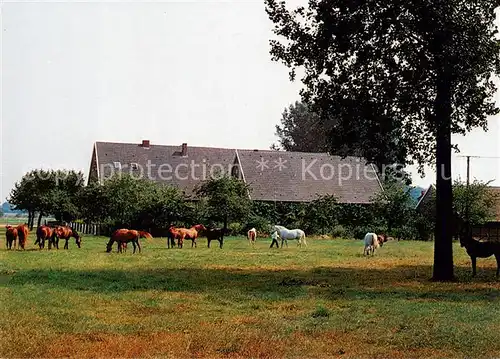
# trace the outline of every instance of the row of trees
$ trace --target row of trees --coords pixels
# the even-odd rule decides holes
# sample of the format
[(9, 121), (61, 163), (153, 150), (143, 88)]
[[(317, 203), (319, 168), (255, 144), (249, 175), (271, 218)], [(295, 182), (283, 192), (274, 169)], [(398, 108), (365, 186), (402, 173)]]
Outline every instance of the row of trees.
[[(234, 234), (242, 233), (254, 226), (260, 231), (267, 232), (271, 224), (279, 223), (291, 227), (304, 229), (308, 234), (323, 234), (359, 238), (368, 231), (381, 231), (397, 237), (408, 239), (428, 239), (435, 227), (436, 219), (433, 197), (418, 212), (410, 193), (411, 188), (396, 180), (385, 181), (385, 190), (374, 197), (371, 205), (342, 204), (333, 196), (322, 196), (309, 203), (263, 202), (249, 201), (250, 188), (240, 180), (230, 177), (208, 180), (196, 188), (194, 197), (188, 198), (175, 187), (144, 179), (138, 180), (126, 175), (116, 176), (100, 184), (83, 185), (83, 174), (72, 171), (39, 171), (28, 172), (13, 188), (9, 201), (17, 208), (29, 212), (29, 226), (34, 227), (35, 214), (38, 214), (38, 226), (43, 215), (52, 215), (59, 221), (73, 221), (78, 219), (90, 223), (108, 224), (112, 227), (147, 228), (166, 228), (170, 224), (189, 226), (198, 223), (222, 226)], [(487, 184), (475, 181), (468, 189), (460, 181), (454, 185), (455, 211), (463, 217), (465, 213), (465, 205), (469, 203), (471, 223), (477, 224), (491, 218), (494, 213), (496, 199), (487, 188)]]
[(180, 191), (174, 187), (144, 179), (136, 179), (127, 175), (115, 176), (101, 184), (95, 183), (83, 186), (83, 173), (72, 171), (55, 171), (35, 170), (26, 174), (14, 187), (10, 195), (9, 201), (16, 209), (28, 211), (28, 225), (33, 229), (36, 215), (40, 226), (42, 216), (53, 215), (57, 221), (71, 222), (78, 219), (90, 223), (98, 223), (119, 226), (149, 228), (153, 227), (162, 228), (173, 222), (192, 224), (208, 218), (215, 221), (221, 221), (226, 226), (231, 219), (244, 217), (250, 207), (247, 187), (243, 182), (227, 177), (205, 182), (196, 189), (196, 198), (188, 198)]

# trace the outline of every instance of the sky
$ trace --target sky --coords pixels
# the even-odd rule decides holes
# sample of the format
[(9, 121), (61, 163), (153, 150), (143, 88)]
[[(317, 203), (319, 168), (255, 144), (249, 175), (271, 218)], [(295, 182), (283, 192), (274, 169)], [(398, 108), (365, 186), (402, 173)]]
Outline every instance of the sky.
[[(14, 184), (27, 171), (37, 168), (61, 168), (82, 170), (87, 176), (94, 142), (103, 141), (139, 143), (147, 138), (154, 144), (205, 146), (266, 149), (277, 140), (274, 134), (284, 108), (299, 99), (300, 82), (290, 82), (287, 68), (280, 63), (272, 62), (269, 53), (272, 24), (265, 14), (263, 0), (233, 1), (229, 2), (213, 1), (179, 2), (133, 2), (5, 1), (1, 3), (1, 105), (0, 202), (6, 198)], [(488, 133), (476, 130), (464, 138), (455, 138), (461, 149), (461, 155), (500, 156), (498, 118), (490, 118)], [(471, 158), (471, 176), (483, 180), (495, 180), (494, 185), (500, 185), (500, 158)], [(465, 178), (465, 159), (453, 155), (453, 176)], [(432, 170), (427, 168), (427, 176), (421, 179), (411, 167), (415, 185), (427, 186), (435, 180)]]

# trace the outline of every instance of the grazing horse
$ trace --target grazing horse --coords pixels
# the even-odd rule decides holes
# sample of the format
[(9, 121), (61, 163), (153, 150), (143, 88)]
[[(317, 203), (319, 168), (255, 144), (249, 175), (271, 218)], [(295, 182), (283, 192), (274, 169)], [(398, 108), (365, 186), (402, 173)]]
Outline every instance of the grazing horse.
[(377, 239), (379, 243), (380, 247), (382, 247), (384, 243), (388, 241), (388, 236), (385, 234), (380, 234), (382, 235), (377, 235)]
[(193, 226), (189, 229), (185, 228), (175, 228), (179, 236), (178, 239), (178, 244), (179, 248), (182, 248), (183, 246), (184, 239), (191, 239), (192, 241), (192, 246), (197, 247), (196, 240), (198, 236), (198, 232), (203, 231), (201, 230), (206, 231), (206, 229), (204, 225), (200, 224)]
[(367, 255), (371, 254), (373, 255), (375, 251), (375, 249), (379, 248), (379, 244), (378, 237), (375, 233), (367, 233), (364, 238), (364, 250), (363, 255)]
[(14, 244), (14, 249), (16, 249), (16, 243), (18, 236), (18, 232), (16, 227), (13, 227), (9, 225), (7, 225), (6, 228), (6, 245), (8, 250), (12, 249), (12, 244)]
[(497, 263), (496, 277), (498, 277), (500, 272), (500, 242), (484, 241), (475, 238), (471, 235), (469, 231), (462, 230), (459, 236), (460, 242), (461, 247), (465, 247), (467, 254), (471, 257), (472, 271), (472, 276), (476, 276), (476, 262), (477, 258), (487, 258), (494, 255)]
[(80, 248), (81, 248), (82, 237), (73, 229), (71, 227), (65, 226), (60, 226), (55, 228), (54, 233), (55, 233), (54, 238), (54, 243), (56, 248), (59, 249), (58, 245), (59, 241), (59, 239), (65, 239), (65, 242), (64, 249), (68, 249), (69, 248), (68, 244), (69, 240), (71, 237), (75, 238), (75, 242), (79, 249)]
[(210, 248), (210, 242), (213, 240), (217, 240), (220, 242), (219, 243), (221, 250), (223, 246), (224, 234), (224, 229), (222, 228), (208, 228), (210, 229), (206, 229), (204, 234), (205, 234), (207, 238), (208, 248)]
[(301, 247), (303, 243), (307, 247), (306, 238), (304, 231), (300, 229), (296, 229), (290, 230), (284, 227), (279, 225), (275, 225), (274, 227), (274, 231), (277, 231), (281, 240), (281, 248), (283, 248), (284, 241), (286, 244), (288, 248), (288, 244), (287, 240), (290, 239), (294, 239), (298, 240), (298, 241), (297, 245)]
[(249, 241), (249, 244), (253, 246), (255, 244), (256, 240), (256, 238), (257, 232), (255, 228), (251, 228), (247, 233), (247, 237)]
[(28, 237), (29, 233), (28, 226), (27, 224), (22, 224), (17, 226), (17, 230), (19, 239), (18, 243), (18, 247), (23, 249), (24, 251)]
[(149, 239), (153, 238), (150, 233), (143, 231), (132, 230), (126, 229), (118, 229), (112, 234), (108, 243), (107, 242), (107, 247), (106, 252), (111, 252), (113, 243), (116, 242), (118, 243), (118, 252), (122, 252), (123, 246), (124, 243), (132, 242), (134, 248), (133, 253), (137, 252), (135, 251), (137, 246), (140, 254), (141, 250), (141, 247), (139, 239), (142, 238), (149, 238)]
[(167, 248), (174, 248), (175, 246), (175, 239), (179, 239), (179, 234), (176, 229), (173, 225), (171, 225), (168, 227), (167, 236)]
[(56, 236), (56, 232), (54, 228), (43, 225), (37, 228), (36, 234), (37, 238), (34, 244), (38, 244), (40, 249), (44, 248), (45, 244), (45, 240), (48, 240), (48, 249), (51, 249), (53, 243), (55, 245), (56, 241), (55, 236)]

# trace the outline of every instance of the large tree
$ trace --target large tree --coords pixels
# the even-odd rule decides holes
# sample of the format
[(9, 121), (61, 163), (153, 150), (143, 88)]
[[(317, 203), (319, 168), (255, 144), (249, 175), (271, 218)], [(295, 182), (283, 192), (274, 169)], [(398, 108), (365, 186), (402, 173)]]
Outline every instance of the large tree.
[[(332, 127), (330, 149), (354, 144), (363, 151), (364, 158), (373, 159), (379, 155), (383, 146), (373, 146), (373, 140), (384, 142), (384, 133), (391, 131), (395, 136), (393, 151), (409, 162), (415, 161), (420, 165), (434, 161), (437, 172), (436, 183), (436, 209), (441, 218), (436, 225), (433, 276), (434, 280), (453, 280), (452, 224), (451, 133), (463, 134), (475, 127), (487, 127), (487, 116), (499, 113), (493, 101), (495, 90), (492, 75), (500, 73), (499, 43), (496, 39), (495, 10), (500, 5), (500, 0), (362, 0), (310, 0), (307, 8), (287, 9), (284, 1), (266, 0), (266, 10), (275, 27), (273, 31), (285, 41), (271, 40), (271, 53), (274, 60), (281, 61), (291, 68), (291, 79), (295, 78), (295, 68), (303, 68), (305, 89), (301, 93), (304, 102), (312, 105), (323, 121), (335, 118), (336, 122)], [(334, 142), (339, 135), (342, 139), (340, 145)]]

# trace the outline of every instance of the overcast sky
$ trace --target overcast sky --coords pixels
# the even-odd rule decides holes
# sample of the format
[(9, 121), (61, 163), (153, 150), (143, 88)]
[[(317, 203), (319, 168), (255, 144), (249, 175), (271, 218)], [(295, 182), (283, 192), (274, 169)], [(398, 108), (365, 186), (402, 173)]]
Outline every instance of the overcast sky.
[[(35, 168), (68, 168), (88, 172), (92, 147), (95, 141), (138, 142), (148, 138), (152, 144), (180, 144), (187, 141), (188, 145), (267, 149), (275, 140), (274, 127), (279, 121), (284, 108), (299, 98), (300, 82), (290, 83), (287, 68), (270, 60), (268, 39), (272, 36), (271, 24), (265, 13), (263, 1), (234, 1), (228, 2), (126, 2), (5, 2), (1, 4), (1, 100), (1, 175), (0, 202), (6, 197), (13, 185), (25, 172)], [(500, 156), (499, 142), (500, 128), (496, 119), (491, 119), (488, 134), (479, 130), (458, 141), (464, 154), (490, 156)], [(500, 178), (500, 159), (471, 159), (472, 176), (485, 180)], [(454, 157), (454, 175), (465, 177), (465, 159)], [(414, 176), (415, 184), (427, 185), (435, 180), (431, 172), (424, 179)]]

